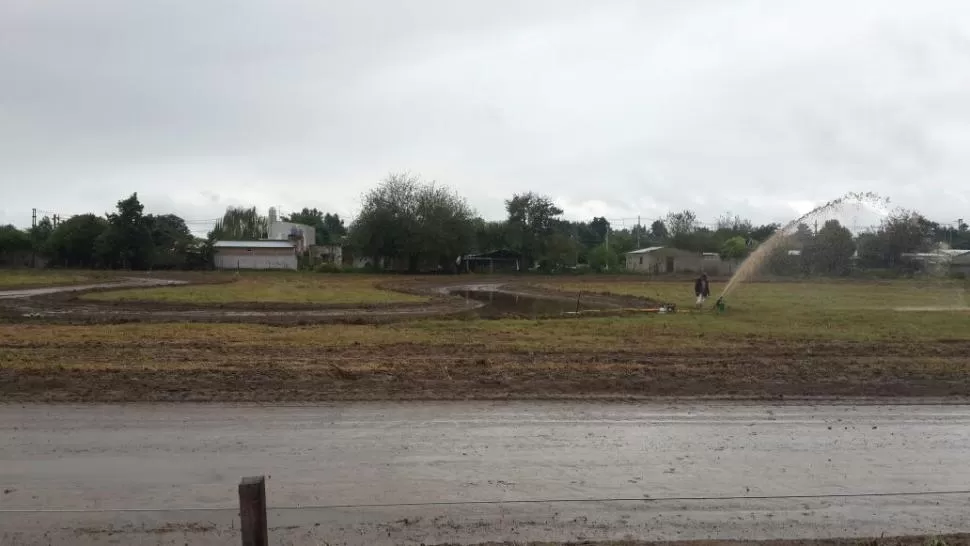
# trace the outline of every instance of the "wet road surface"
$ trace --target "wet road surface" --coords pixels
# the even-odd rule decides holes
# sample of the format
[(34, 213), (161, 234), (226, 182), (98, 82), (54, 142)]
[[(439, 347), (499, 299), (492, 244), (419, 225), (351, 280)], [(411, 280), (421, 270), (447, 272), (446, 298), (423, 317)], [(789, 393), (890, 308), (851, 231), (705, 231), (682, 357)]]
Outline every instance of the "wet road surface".
[(217, 405), (0, 406), (0, 544), (38, 543), (217, 544), (237, 543), (236, 487), (241, 476), (267, 474), (274, 544), (380, 544), (547, 540), (839, 537), (970, 531), (970, 464), (970, 406), (781, 405), (719, 404), (475, 403), (379, 403), (281, 407)]

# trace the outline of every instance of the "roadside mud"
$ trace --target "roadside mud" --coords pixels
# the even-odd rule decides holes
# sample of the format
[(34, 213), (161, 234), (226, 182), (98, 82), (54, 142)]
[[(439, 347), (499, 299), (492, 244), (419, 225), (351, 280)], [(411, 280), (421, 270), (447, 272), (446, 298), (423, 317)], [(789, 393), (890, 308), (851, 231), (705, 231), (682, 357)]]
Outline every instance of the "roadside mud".
[(561, 317), (581, 311), (621, 312), (625, 309), (649, 307), (653, 302), (644, 298), (595, 294), (566, 294), (529, 285), (513, 279), (491, 279), (486, 282), (473, 282), (457, 277), (413, 279), (383, 282), (381, 288), (429, 297), (428, 302), (351, 305), (236, 302), (232, 303), (199, 305), (143, 301), (105, 302), (81, 299), (80, 293), (157, 285), (182, 284), (186, 281), (143, 280), (78, 287), (45, 289), (9, 295), (0, 300), (0, 318), (9, 322), (47, 322), (89, 324), (96, 323), (149, 322), (230, 322), (293, 325), (320, 323), (381, 323), (431, 317), (482, 318), (540, 318)]

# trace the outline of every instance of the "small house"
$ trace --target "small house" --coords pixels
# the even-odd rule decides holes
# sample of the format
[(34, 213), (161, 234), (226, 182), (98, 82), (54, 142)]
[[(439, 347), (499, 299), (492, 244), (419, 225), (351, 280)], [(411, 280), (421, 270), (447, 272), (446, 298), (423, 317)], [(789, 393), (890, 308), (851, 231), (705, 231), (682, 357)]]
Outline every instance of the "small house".
[(683, 273), (695, 273), (703, 270), (704, 256), (698, 252), (694, 252), (668, 247), (654, 246), (625, 253), (625, 266), (627, 270), (644, 273), (656, 274)]
[(291, 241), (271, 240), (262, 240), (258, 241), (217, 241), (213, 244), (214, 258), (214, 266), (218, 269), (287, 269), (296, 270), (298, 266), (295, 243)]

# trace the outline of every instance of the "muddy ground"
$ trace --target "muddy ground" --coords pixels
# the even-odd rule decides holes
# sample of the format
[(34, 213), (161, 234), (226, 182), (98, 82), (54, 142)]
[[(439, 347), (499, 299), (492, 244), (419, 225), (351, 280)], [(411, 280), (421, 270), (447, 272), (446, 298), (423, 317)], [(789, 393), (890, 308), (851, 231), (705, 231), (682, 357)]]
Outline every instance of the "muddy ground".
[[(0, 401), (113, 402), (144, 401), (249, 401), (412, 400), (699, 397), (774, 399), (797, 397), (970, 397), (970, 376), (965, 370), (970, 339), (849, 341), (743, 336), (701, 337), (653, 330), (655, 337), (639, 334), (635, 322), (586, 331), (583, 315), (544, 321), (500, 321), (511, 329), (500, 343), (486, 327), (452, 328), (418, 318), (530, 317), (555, 316), (580, 308), (615, 313), (657, 305), (647, 299), (625, 296), (570, 294), (536, 287), (520, 279), (489, 278), (486, 284), (472, 285), (463, 277), (398, 278), (385, 281), (389, 288), (429, 296), (429, 303), (363, 307), (236, 304), (228, 307), (172, 305), (153, 303), (100, 303), (81, 300), (72, 292), (0, 300), (0, 311), (7, 319), (0, 336)], [(294, 341), (272, 340), (276, 326), (328, 323), (405, 323), (386, 327), (320, 326)], [(183, 322), (260, 323), (274, 325), (241, 331), (230, 324), (179, 330), (176, 336), (160, 338), (156, 329)], [(126, 330), (100, 323), (149, 322)], [(328, 343), (335, 335), (344, 341)]]
[(791, 397), (861, 396), (866, 397), (964, 397), (970, 394), (970, 375), (964, 370), (970, 341), (939, 345), (925, 365), (913, 354), (921, 348), (904, 343), (830, 343), (796, 342), (742, 345), (712, 351), (705, 348), (666, 350), (659, 348), (648, 353), (611, 350), (562, 351), (398, 344), (394, 348), (358, 346), (329, 348), (290, 346), (282, 354), (280, 346), (254, 340), (244, 345), (199, 340), (177, 343), (142, 337), (122, 337), (114, 341), (72, 341), (38, 344), (8, 340), (0, 341), (0, 354), (11, 364), (0, 367), (0, 399), (11, 401), (262, 401), (513, 399), (591, 397), (632, 398), (678, 396), (772, 399)]
[[(383, 323), (429, 317), (490, 318), (559, 316), (570, 311), (619, 311), (625, 309), (654, 307), (655, 303), (648, 299), (631, 296), (596, 294), (565, 294), (554, 290), (544, 289), (515, 278), (489, 278), (487, 282), (477, 281), (458, 276), (394, 279), (379, 284), (382, 288), (429, 297), (429, 302), (376, 304), (368, 305), (234, 302), (226, 304), (191, 305), (180, 303), (143, 301), (109, 302), (81, 299), (84, 292), (118, 290), (122, 285), (99, 285), (87, 290), (63, 290), (55, 288), (32, 292), (30, 297), (16, 298), (12, 297), (0, 298), (0, 320), (11, 322), (45, 322), (75, 324), (184, 321), (189, 322), (235, 322), (283, 325), (296, 325), (322, 323), (348, 323), (352, 324)], [(482, 297), (482, 293), (494, 293), (498, 302)], [(535, 302), (545, 303), (536, 307)]]

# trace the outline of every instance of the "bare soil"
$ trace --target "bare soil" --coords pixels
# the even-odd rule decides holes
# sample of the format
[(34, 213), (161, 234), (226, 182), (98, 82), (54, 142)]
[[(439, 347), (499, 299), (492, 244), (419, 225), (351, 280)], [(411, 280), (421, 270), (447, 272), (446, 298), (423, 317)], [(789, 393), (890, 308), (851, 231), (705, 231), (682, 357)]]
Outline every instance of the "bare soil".
[(490, 542), (479, 544), (475, 546), (511, 546), (515, 544), (519, 546), (963, 546), (970, 545), (970, 534), (961, 534), (936, 537), (921, 536), (899, 537), (820, 539), (775, 540), (756, 541), (752, 540), (713, 540), (691, 541), (618, 541), (596, 542), (587, 541), (563, 543), (559, 542), (501, 543)]
[(970, 341), (936, 345), (932, 356), (912, 356), (921, 348), (905, 343), (871, 343), (757, 342), (712, 350), (703, 347), (668, 349), (660, 347), (647, 353), (627, 350), (517, 350), (453, 344), (402, 343), (389, 347), (350, 346), (329, 348), (290, 346), (282, 353), (279, 345), (255, 341), (245, 344), (198, 341), (179, 343), (132, 337), (111, 342), (75, 340), (60, 343), (0, 342), (0, 359), (12, 363), (0, 367), (0, 399), (10, 401), (102, 402), (151, 401), (294, 401), (459, 399), (506, 399), (690, 397), (773, 399), (792, 397), (964, 397), (970, 395), (970, 376), (964, 369)]

